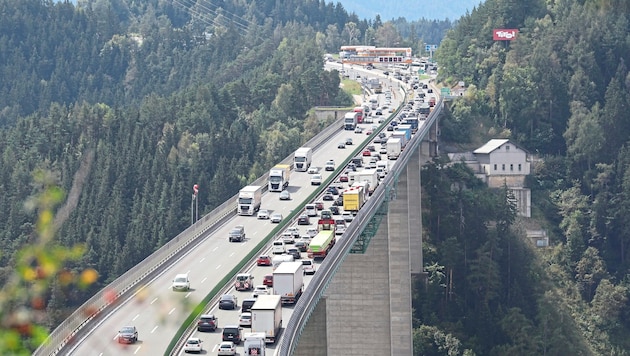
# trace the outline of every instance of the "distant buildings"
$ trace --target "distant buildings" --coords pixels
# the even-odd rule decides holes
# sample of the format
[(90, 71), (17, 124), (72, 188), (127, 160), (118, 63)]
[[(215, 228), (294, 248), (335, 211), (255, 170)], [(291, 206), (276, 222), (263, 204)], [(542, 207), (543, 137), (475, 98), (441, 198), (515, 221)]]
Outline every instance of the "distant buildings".
[(530, 174), (531, 166), (531, 160), (527, 151), (508, 139), (492, 139), (472, 152), (454, 153), (448, 155), (452, 162), (463, 162), (472, 169), (477, 177), (483, 181), (491, 188), (501, 188), (505, 184), (514, 196), (518, 215), (526, 217), (531, 217), (531, 193), (530, 189), (525, 187), (525, 177)]

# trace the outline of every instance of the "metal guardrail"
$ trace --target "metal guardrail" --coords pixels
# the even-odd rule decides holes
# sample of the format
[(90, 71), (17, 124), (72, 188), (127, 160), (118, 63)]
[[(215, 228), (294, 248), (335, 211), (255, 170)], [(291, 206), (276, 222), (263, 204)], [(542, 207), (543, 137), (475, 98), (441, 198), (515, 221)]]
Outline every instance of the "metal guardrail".
[(403, 151), (394, 166), (394, 170), (389, 172), (370, 198), (360, 210), (344, 234), (345, 238), (335, 246), (319, 268), (309, 285), (314, 288), (307, 288), (296, 304), (291, 317), (283, 333), (279, 349), (279, 356), (292, 356), (298, 344), (300, 335), (325, 290), (359, 236), (363, 229), (374, 215), (379, 207), (387, 197), (387, 193), (393, 186), (397, 177), (407, 164), (422, 141), (441, 112), (443, 105), (443, 98), (440, 98), (435, 108), (424, 122), (422, 129), (417, 132), (409, 143), (410, 146)]
[[(272, 239), (286, 226), (296, 222), (296, 216), (300, 214), (303, 210), (305, 205), (311, 202), (329, 185), (344, 171), (340, 168), (336, 173), (331, 175), (310, 195), (278, 226), (255, 247), (227, 276), (222, 279), (193, 312), (189, 315), (172, 340), (164, 354), (172, 356), (180, 354), (183, 347), (188, 337), (196, 328), (195, 320), (202, 314), (218, 302), (219, 295), (229, 290), (232, 286), (231, 282), (237, 274), (246, 272), (254, 264), (255, 256), (259, 255)], [(366, 145), (357, 147), (338, 167), (345, 167), (355, 157), (360, 154), (369, 143), (369, 141)], [(399, 112), (403, 104), (379, 126), (379, 130), (375, 130), (376, 133), (390, 122)], [(343, 122), (343, 117), (338, 122), (326, 129), (330, 131), (329, 134), (334, 133)], [(401, 88), (401, 94), (405, 97), (405, 92)], [(326, 141), (318, 142), (317, 146)]]
[[(238, 193), (209, 213), (172, 239), (159, 249), (119, 277), (89, 299), (58, 326), (53, 330), (44, 343), (37, 348), (32, 355), (56, 355), (81, 337), (89, 324), (104, 315), (123, 298), (131, 294), (139, 288), (142, 282), (169, 267), (171, 262), (188, 247), (200, 243), (210, 232), (223, 224), (225, 220), (236, 213), (236, 206)], [(331, 137), (333, 132), (337, 131), (342, 124), (342, 117), (305, 143), (304, 146), (313, 147), (314, 150)], [(266, 192), (268, 172), (250, 184), (255, 185), (262, 185)], [(292, 160), (292, 153), (282, 161), (283, 164), (289, 164)]]

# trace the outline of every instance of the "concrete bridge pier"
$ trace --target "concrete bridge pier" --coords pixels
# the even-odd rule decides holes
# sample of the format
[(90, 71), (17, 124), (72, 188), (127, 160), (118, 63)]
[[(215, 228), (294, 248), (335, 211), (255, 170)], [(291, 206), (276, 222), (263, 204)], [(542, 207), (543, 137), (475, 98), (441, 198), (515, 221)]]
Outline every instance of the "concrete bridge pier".
[(301, 335), (295, 356), (356, 355), (386, 355), (399, 356), (413, 355), (411, 281), (412, 275), (423, 274), (422, 245), (422, 228), (420, 186), (420, 166), (423, 155), (417, 150), (394, 186), (390, 188), (390, 196), (385, 215), (373, 217), (372, 232), (367, 226), (362, 235), (370, 235), (363, 240), (367, 247), (357, 253), (348, 254), (342, 265), (333, 278)]

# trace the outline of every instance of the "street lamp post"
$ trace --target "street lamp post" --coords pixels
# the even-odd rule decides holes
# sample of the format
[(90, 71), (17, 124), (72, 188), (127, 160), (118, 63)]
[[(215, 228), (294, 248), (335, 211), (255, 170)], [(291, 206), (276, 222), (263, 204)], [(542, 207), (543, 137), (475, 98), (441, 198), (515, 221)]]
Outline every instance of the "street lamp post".
[(191, 225), (195, 223), (198, 219), (198, 201), (197, 197), (198, 193), (198, 186), (196, 183), (193, 187), (193, 192), (191, 200)]

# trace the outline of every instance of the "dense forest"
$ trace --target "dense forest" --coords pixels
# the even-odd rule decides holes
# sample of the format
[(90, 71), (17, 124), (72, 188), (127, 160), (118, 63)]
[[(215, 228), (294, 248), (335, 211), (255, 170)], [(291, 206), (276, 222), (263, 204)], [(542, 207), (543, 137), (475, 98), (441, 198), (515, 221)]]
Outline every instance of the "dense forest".
[[(451, 86), (463, 80), (468, 87), (466, 95), (452, 104), (442, 124), (442, 138), (457, 144), (460, 149), (477, 148), (489, 138), (507, 137), (524, 146), (536, 160), (528, 184), (532, 192), (532, 220), (515, 218), (507, 189), (489, 192), (463, 164), (437, 159), (423, 169), (425, 259), (429, 283), (416, 282), (414, 304), (415, 350), (417, 355), (630, 355), (630, 279), (630, 237), (627, 215), (630, 194), (628, 157), (630, 133), (630, 77), (627, 66), (630, 56), (629, 2), (622, 0), (582, 0), (522, 1), (488, 0), (466, 16), (446, 35), (436, 54), (440, 69), (438, 81)], [(524, 229), (533, 222), (548, 232), (551, 247), (536, 250), (525, 238)], [(519, 28), (518, 38), (510, 42), (492, 42), (494, 28)]]
[[(0, 243), (1, 318), (0, 351), (33, 350), (39, 338), (88, 297), (188, 226), (191, 186), (198, 183), (200, 213), (209, 212), (328, 124), (308, 113), (316, 105), (351, 105), (351, 97), (339, 88), (339, 75), (322, 70), (323, 53), (335, 53), (342, 44), (401, 45), (421, 51), (424, 43), (441, 42), (436, 56), (440, 66), (439, 81), (449, 86), (464, 80), (468, 94), (450, 105), (442, 124), (442, 139), (472, 148), (490, 138), (509, 137), (538, 157), (531, 180), (534, 220), (550, 233), (551, 248), (534, 250), (522, 237), (525, 221), (515, 217), (508, 190), (489, 191), (462, 165), (437, 159), (422, 170), (427, 284), (414, 280), (414, 346), (417, 355), (628, 355), (630, 320), (628, 277), (630, 232), (627, 222), (630, 168), (626, 143), (630, 136), (629, 5), (623, 0), (487, 0), (457, 22), (442, 40), (449, 22), (359, 20), (337, 4), (314, 0), (222, 1), (220, 7), (209, 1), (79, 0), (76, 4), (46, 0), (0, 0), (0, 213)], [(513, 42), (492, 42), (492, 28), (519, 28), (519, 37)], [(31, 254), (38, 242), (45, 251), (43, 259)], [(25, 280), (15, 283), (14, 270)], [(19, 286), (26, 287), (31, 294), (19, 293)]]
[[(29, 354), (49, 331), (86, 299), (188, 226), (191, 186), (199, 184), (199, 215), (209, 212), (329, 124), (308, 113), (315, 105), (352, 105), (352, 96), (341, 90), (339, 73), (323, 71), (323, 53), (336, 53), (342, 44), (383, 44), (402, 40), (392, 25), (348, 15), (341, 5), (314, 0), (222, 1), (220, 7), (209, 1), (185, 1), (79, 0), (76, 4), (46, 0), (0, 0), (0, 212), (4, 218), (0, 222), (0, 282), (3, 286), (0, 298), (0, 351)], [(414, 45), (419, 46), (423, 35), (419, 27)]]

